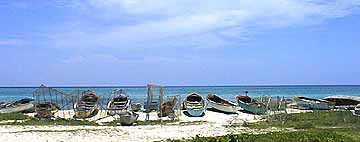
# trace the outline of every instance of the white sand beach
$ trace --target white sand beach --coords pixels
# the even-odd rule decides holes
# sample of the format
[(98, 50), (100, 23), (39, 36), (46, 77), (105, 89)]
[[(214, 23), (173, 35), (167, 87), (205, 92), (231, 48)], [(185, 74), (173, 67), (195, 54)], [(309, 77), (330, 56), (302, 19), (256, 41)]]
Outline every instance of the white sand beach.
[[(211, 111), (207, 111), (205, 116), (201, 117), (189, 117), (185, 115), (181, 115), (179, 118), (179, 122), (173, 124), (157, 125), (127, 126), (12, 126), (8, 125), (0, 126), (0, 141), (5, 142), (12, 142), (23, 141), (25, 140), (29, 142), (59, 142), (63, 141), (70, 142), (76, 142), (80, 141), (93, 142), (106, 141), (111, 142), (122, 141), (137, 142), (158, 141), (168, 139), (176, 139), (193, 137), (197, 135), (204, 136), (216, 136), (236, 133), (255, 132), (249, 128), (238, 126), (240, 127), (226, 127), (229, 125), (241, 125), (244, 121), (251, 122), (260, 120), (261, 116), (239, 112), (239, 114), (225, 114)], [(145, 114), (141, 112), (138, 120), (142, 121), (145, 120)], [(178, 123), (181, 122), (200, 122), (195, 124), (187, 123)], [(150, 118), (156, 118), (154, 113), (152, 113)], [(100, 124), (101, 122), (105, 120), (98, 120)]]

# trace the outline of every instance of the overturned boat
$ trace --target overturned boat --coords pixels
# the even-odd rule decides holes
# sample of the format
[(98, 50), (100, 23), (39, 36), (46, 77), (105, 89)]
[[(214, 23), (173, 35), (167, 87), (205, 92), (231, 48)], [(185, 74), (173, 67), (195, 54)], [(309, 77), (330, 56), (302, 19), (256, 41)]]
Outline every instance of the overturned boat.
[(241, 95), (236, 97), (238, 102), (239, 108), (240, 106), (243, 110), (254, 114), (261, 115), (267, 114), (267, 108), (265, 104), (258, 102), (257, 101), (253, 99), (248, 96), (243, 96)]
[(196, 93), (190, 93), (185, 99), (184, 106), (189, 116), (199, 117), (205, 115), (206, 105), (205, 101), (202, 96)]
[(109, 101), (107, 106), (108, 112), (109, 115), (113, 115), (120, 114), (125, 111), (126, 111), (130, 108), (131, 104), (131, 100), (130, 100), (128, 95), (124, 92), (120, 90), (121, 91), (118, 91), (116, 96), (114, 97)]
[(28, 98), (24, 98), (24, 99), (19, 100), (12, 103), (4, 103), (4, 102), (0, 104), (0, 113), (9, 113), (22, 112), (27, 111), (33, 109), (34, 105), (33, 103), (33, 99)]
[(97, 96), (95, 92), (89, 92), (81, 97), (80, 100), (75, 103), (74, 106), (75, 117), (78, 118), (88, 118), (95, 115), (98, 111), (99, 100), (100, 100), (98, 96)]
[(207, 96), (208, 104), (207, 109), (209, 110), (213, 110), (228, 113), (238, 113), (236, 112), (240, 109), (239, 108), (237, 104), (230, 101), (226, 100), (215, 94), (210, 94)]
[(328, 101), (319, 99), (305, 97), (297, 96), (295, 97), (294, 98), (294, 104), (298, 106), (298, 109), (307, 110), (330, 110), (332, 105), (332, 103)]
[(356, 105), (360, 104), (360, 97), (358, 96), (351, 96), (340, 95), (336, 96), (329, 96), (324, 98), (324, 100), (326, 100), (333, 103), (337, 109), (338, 108), (353, 109), (354, 109)]
[(133, 122), (134, 124), (137, 120), (139, 116), (139, 115), (132, 111), (126, 110), (127, 111), (123, 111), (120, 116), (120, 119), (119, 120), (121, 125), (124, 126), (129, 126), (133, 125)]

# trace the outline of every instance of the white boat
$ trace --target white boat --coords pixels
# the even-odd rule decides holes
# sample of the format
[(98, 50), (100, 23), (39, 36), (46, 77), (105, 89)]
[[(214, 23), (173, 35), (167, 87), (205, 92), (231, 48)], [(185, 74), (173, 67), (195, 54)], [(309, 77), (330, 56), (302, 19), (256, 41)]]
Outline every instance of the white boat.
[(10, 113), (21, 112), (29, 110), (33, 108), (34, 107), (33, 100), (34, 99), (24, 98), (26, 99), (22, 99), (18, 101), (16, 101), (12, 103), (2, 103), (0, 106), (0, 113)]
[(185, 102), (184, 104), (186, 111), (189, 115), (189, 116), (200, 117), (205, 115), (206, 105), (206, 103), (202, 96), (196, 93), (191, 93), (185, 98)]
[(75, 103), (74, 106), (75, 117), (78, 118), (88, 118), (92, 116), (96, 115), (96, 114), (98, 110), (99, 100), (100, 100), (98, 96), (97, 96), (95, 92), (89, 92), (80, 98), (80, 100)]
[(116, 92), (117, 95), (109, 101), (107, 106), (108, 112), (109, 115), (113, 115), (120, 114), (125, 111), (129, 110), (131, 106), (131, 101), (126, 93), (120, 90), (121, 91)]
[(223, 112), (228, 113), (237, 113), (240, 108), (239, 108), (237, 104), (230, 101), (226, 100), (215, 94), (210, 94), (207, 96), (208, 104), (207, 109), (210, 110), (214, 110)]

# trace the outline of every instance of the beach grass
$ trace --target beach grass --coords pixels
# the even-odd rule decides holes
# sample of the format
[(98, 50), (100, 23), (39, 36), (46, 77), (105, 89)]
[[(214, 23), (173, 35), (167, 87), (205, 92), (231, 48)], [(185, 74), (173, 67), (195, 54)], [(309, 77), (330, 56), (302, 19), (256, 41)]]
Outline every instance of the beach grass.
[(323, 128), (335, 127), (340, 128), (347, 128), (360, 127), (360, 117), (356, 116), (355, 116), (349, 111), (315, 111), (313, 112), (293, 114), (286, 114), (288, 115), (281, 114), (269, 116), (266, 121), (263, 121), (255, 123), (248, 124), (249, 127), (259, 129), (272, 127), (291, 128), (300, 129)]
[(26, 115), (22, 113), (8, 113), (4, 114), (0, 114), (0, 121), (8, 121), (10, 122), (0, 123), (0, 125), (71, 125), (69, 126), (84, 125), (96, 126), (98, 125), (97, 123), (84, 120), (71, 120), (59, 118), (54, 119), (40, 120), (37, 119)]
[(174, 140), (168, 139), (167, 142), (236, 142), (290, 142), (294, 141), (299, 142), (351, 142), (360, 141), (360, 117), (354, 115), (349, 111), (314, 111), (314, 112), (294, 114), (280, 114), (268, 116), (266, 121), (262, 121), (254, 123), (246, 123), (244, 126), (254, 129), (282, 128), (289, 128), (294, 131), (287, 131), (271, 132), (259, 134), (259, 133), (236, 134), (232, 134), (223, 136), (211, 137), (201, 137), (197, 136), (193, 138), (189, 139)]
[[(355, 136), (359, 134), (359, 131), (355, 132), (349, 129), (346, 130), (336, 131), (328, 129), (309, 129), (307, 130), (296, 131), (288, 132), (272, 132), (264, 134), (247, 134), (229, 135), (213, 137), (201, 137), (197, 136), (190, 139), (171, 140), (171, 139), (166, 140), (166, 142), (296, 142), (351, 142), (356, 142), (360, 140)], [(356, 133), (356, 135), (348, 133), (351, 131), (350, 133)]]
[(9, 120), (24, 120), (28, 118), (28, 116), (27, 116), (22, 113), (1, 113), (0, 116), (0, 121)]

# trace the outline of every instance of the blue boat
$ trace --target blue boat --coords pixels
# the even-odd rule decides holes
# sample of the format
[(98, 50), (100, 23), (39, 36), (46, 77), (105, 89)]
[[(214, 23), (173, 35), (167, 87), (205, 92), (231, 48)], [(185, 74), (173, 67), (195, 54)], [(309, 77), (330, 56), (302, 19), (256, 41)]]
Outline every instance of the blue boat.
[(186, 97), (184, 105), (186, 109), (189, 116), (198, 117), (204, 116), (205, 114), (206, 107), (206, 103), (202, 96), (196, 93), (191, 93)]

